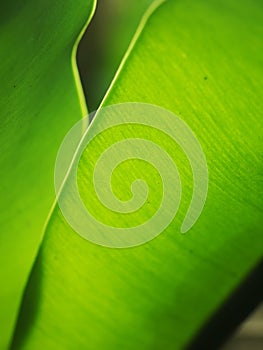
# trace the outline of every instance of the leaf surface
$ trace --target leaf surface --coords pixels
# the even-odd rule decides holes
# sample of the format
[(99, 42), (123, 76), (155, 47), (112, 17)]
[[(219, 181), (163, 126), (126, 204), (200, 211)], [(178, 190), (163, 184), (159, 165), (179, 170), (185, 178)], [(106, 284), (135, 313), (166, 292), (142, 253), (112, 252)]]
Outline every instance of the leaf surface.
[[(233, 0), (209, 1), (166, 1), (151, 15), (121, 66), (104, 101), (103, 106), (123, 102), (147, 102), (167, 108), (182, 118), (196, 134), (206, 155), (209, 171), (209, 189), (207, 201), (203, 212), (195, 226), (185, 235), (180, 235), (179, 228), (191, 199), (193, 185), (189, 165), (171, 141), (150, 132), (141, 132), (141, 136), (150, 137), (177, 159), (177, 165), (181, 172), (183, 187), (183, 196), (178, 215), (162, 234), (150, 242), (139, 247), (121, 250), (100, 247), (84, 240), (72, 231), (57, 206), (51, 216), (42, 247), (28, 284), (14, 342), (14, 348), (34, 349), (40, 346), (51, 349), (136, 349), (181, 349), (188, 344), (201, 327), (241, 282), (262, 257), (262, 117), (261, 81), (262, 73), (262, 14), (260, 1), (237, 1)], [(114, 131), (87, 149), (80, 160), (78, 172), (78, 183), (83, 201), (99, 215), (101, 207), (91, 194), (87, 177), (90, 173), (90, 167), (110, 142), (114, 143), (122, 137), (139, 136), (131, 131)], [(114, 191), (121, 199), (128, 199), (127, 184), (137, 173), (138, 167), (125, 167), (116, 174)], [(92, 134), (102, 124), (108, 122), (98, 114), (88, 132)], [(157, 195), (152, 204), (159, 202), (158, 187), (154, 175), (149, 185)], [(141, 174), (147, 174), (147, 164), (140, 164)], [(124, 225), (128, 222), (122, 216), (117, 224)], [(103, 220), (115, 221), (109, 212)]]
[(0, 103), (1, 118), (0, 133), (1, 153), (0, 157), (1, 179), (1, 188), (0, 209), (1, 213), (0, 256), (0, 279), (1, 283), (0, 296), (1, 303), (0, 310), (0, 348), (4, 349), (8, 344), (25, 284), (27, 279), (41, 239), (44, 224), (55, 197), (53, 187), (53, 170), (58, 147), (69, 127), (86, 113), (81, 90), (77, 91), (78, 79), (75, 66), (75, 59), (72, 50), (80, 31), (93, 11), (93, 0), (65, 1), (9, 1), (3, 0), (0, 5), (1, 28), (0, 35), (1, 50), (0, 57), (1, 64), (0, 69), (1, 82), (0, 91), (1, 98)]

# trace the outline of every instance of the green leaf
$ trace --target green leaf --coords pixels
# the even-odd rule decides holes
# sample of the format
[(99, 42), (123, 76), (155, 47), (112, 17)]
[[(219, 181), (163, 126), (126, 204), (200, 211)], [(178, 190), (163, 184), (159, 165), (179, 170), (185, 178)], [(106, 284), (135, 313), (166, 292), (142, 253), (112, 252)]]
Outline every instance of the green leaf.
[(1, 97), (0, 105), (1, 115), (0, 137), (1, 147), (0, 163), (1, 171), (1, 197), (0, 201), (1, 221), (0, 249), (1, 283), (0, 298), (1, 302), (0, 313), (1, 334), (0, 339), (0, 349), (6, 348), (13, 328), (24, 288), (41, 239), (44, 224), (55, 197), (53, 187), (53, 171), (57, 150), (64, 134), (72, 124), (85, 114), (86, 110), (81, 90), (75, 86), (80, 84), (75, 66), (75, 49), (72, 57), (72, 50), (81, 29), (93, 12), (93, 0), (65, 1), (11, 1), (3, 0), (0, 5), (1, 27), (0, 41), (1, 45), (0, 67), (1, 83), (0, 91)]
[[(207, 1), (165, 1), (148, 20), (130, 49), (102, 105), (131, 101), (152, 103), (167, 108), (182, 118), (191, 128), (199, 139), (207, 159), (209, 171), (209, 191), (204, 211), (195, 225), (186, 235), (181, 235), (179, 229), (192, 195), (192, 181), (191, 172), (184, 156), (178, 153), (172, 142), (163, 136), (157, 140), (177, 161), (177, 166), (182, 172), (183, 194), (181, 207), (175, 219), (162, 234), (150, 242), (136, 248), (124, 249), (113, 249), (97, 246), (80, 238), (69, 226), (56, 206), (49, 221), (42, 247), (28, 284), (21, 312), (13, 347), (32, 349), (40, 347), (52, 349), (78, 348), (101, 349), (182, 349), (257, 263), (263, 255), (262, 228), (262, 101), (260, 97), (262, 70), (262, 40), (263, 36), (261, 2), (248, 0), (240, 2), (235, 0)], [(86, 187), (90, 166), (108, 145), (109, 139), (113, 144), (123, 133), (113, 131), (112, 135), (98, 140), (84, 151), (78, 171), (78, 182), (85, 205), (98, 205)], [(134, 167), (118, 173), (113, 189), (120, 199), (127, 198), (127, 193), (121, 182), (137, 174)], [(87, 133), (93, 134), (98, 127), (107, 123), (99, 114)], [(116, 225), (125, 223), (121, 216)], [(141, 164), (142, 176), (147, 167)], [(156, 141), (157, 136), (148, 134)]]

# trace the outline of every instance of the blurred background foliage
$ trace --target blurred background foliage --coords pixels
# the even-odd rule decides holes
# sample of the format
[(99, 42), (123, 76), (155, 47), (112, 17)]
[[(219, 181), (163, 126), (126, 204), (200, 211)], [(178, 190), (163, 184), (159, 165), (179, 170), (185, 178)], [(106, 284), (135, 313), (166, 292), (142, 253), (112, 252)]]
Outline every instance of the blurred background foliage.
[(121, 61), (140, 22), (143, 15), (154, 0), (141, 0), (137, 1), (131, 0), (99, 0), (97, 4), (96, 12), (88, 28), (79, 45), (77, 60), (80, 71), (81, 79), (85, 94), (89, 111), (91, 112), (97, 109), (108, 88)]

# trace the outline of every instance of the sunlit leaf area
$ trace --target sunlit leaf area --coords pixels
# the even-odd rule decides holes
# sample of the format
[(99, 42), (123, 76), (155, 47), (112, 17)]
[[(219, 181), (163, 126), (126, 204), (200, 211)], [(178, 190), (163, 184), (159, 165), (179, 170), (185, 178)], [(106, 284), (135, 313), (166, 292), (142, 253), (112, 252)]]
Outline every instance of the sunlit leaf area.
[[(263, 214), (263, 120), (262, 116), (263, 104), (263, 6), (260, 0), (9, 0), (1, 0), (0, 7), (0, 147), (1, 191), (0, 206), (0, 349), (57, 350), (203, 350), (207, 349), (254, 350), (263, 347), (262, 311), (242, 330), (239, 339), (224, 345), (233, 332), (262, 300)], [(244, 335), (253, 334), (259, 343), (242, 340)]]

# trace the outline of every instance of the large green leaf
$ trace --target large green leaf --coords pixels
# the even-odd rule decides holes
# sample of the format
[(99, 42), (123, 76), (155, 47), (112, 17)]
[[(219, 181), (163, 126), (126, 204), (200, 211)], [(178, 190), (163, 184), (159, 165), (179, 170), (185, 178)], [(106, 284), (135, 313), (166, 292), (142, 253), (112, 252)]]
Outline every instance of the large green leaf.
[[(3, 0), (0, 6), (1, 26), (0, 41), (1, 45), (0, 64), (1, 85), (0, 89), (1, 99), (0, 103), (1, 117), (0, 137), (1, 147), (0, 165), (1, 169), (1, 197), (0, 201), (1, 221), (0, 250), (0, 279), (1, 283), (0, 296), (1, 303), (0, 312), (0, 349), (6, 348), (13, 328), (24, 287), (40, 241), (44, 224), (55, 197), (53, 187), (53, 170), (57, 149), (67, 129), (86, 112), (81, 91), (78, 93), (76, 86), (79, 82), (72, 50), (80, 31), (93, 11), (93, 0), (43, 1), (11, 1)], [(73, 68), (76, 74), (74, 78)], [(79, 96), (82, 104), (82, 112)]]
[[(149, 19), (120, 69), (104, 101), (104, 105), (130, 101), (136, 101), (152, 103), (165, 107), (181, 117), (196, 134), (206, 154), (209, 170), (209, 191), (204, 211), (195, 226), (185, 236), (179, 233), (180, 224), (191, 199), (192, 180), (184, 157), (177, 152), (172, 141), (149, 131), (145, 132), (139, 130), (139, 137), (145, 136), (162, 145), (177, 161), (178, 168), (182, 170), (183, 194), (182, 203), (177, 217), (159, 237), (144, 245), (124, 250), (104, 248), (85, 241), (73, 232), (56, 206), (47, 227), (44, 241), (27, 287), (13, 346), (28, 349), (44, 348), (55, 349), (136, 349), (180, 349), (188, 343), (208, 318), (219, 307), (262, 256), (262, 117), (261, 83), (262, 71), (262, 14), (260, 1), (238, 1), (234, 0), (208, 1), (179, 0), (164, 2)], [(130, 136), (130, 130), (113, 130), (111, 135), (100, 138), (85, 151), (80, 162), (78, 180), (83, 200), (96, 211), (99, 205), (88, 190), (90, 167), (107, 146), (123, 137)], [(114, 191), (121, 198), (127, 198), (127, 188), (121, 185), (122, 181), (130, 180), (138, 175), (138, 169), (133, 166), (126, 172), (119, 172), (116, 176)], [(96, 129), (107, 122), (99, 113), (88, 132), (95, 133)], [(153, 175), (150, 185), (160, 200)], [(146, 164), (140, 164), (142, 174), (148, 171)], [(121, 216), (116, 225), (127, 223)], [(137, 136), (135, 129), (131, 129), (133, 137)]]

